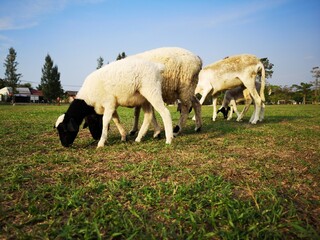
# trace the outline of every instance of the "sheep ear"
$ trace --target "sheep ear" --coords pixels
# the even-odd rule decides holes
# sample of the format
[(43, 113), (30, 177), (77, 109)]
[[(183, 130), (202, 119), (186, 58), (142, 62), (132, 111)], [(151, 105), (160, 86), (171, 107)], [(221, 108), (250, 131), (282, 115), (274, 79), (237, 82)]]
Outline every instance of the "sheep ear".
[(77, 132), (79, 131), (79, 127), (78, 125), (72, 117), (68, 123), (67, 127), (68, 131), (73, 132)]

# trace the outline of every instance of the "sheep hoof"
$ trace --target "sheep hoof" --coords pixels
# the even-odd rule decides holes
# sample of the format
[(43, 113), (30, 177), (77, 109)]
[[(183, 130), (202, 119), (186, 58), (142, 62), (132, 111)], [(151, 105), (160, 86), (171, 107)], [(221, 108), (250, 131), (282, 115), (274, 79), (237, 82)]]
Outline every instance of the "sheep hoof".
[(127, 136), (122, 136), (121, 139), (122, 142), (126, 142), (128, 140)]
[(153, 138), (157, 138), (160, 139), (161, 138), (160, 133), (161, 132), (156, 132), (155, 134), (154, 132)]
[(178, 134), (180, 130), (180, 127), (177, 125), (176, 125), (173, 130), (174, 135), (175, 134)]
[(136, 134), (137, 130), (131, 130), (129, 133), (130, 136), (134, 136)]
[(195, 132), (200, 132), (201, 131), (201, 127), (197, 127), (199, 128), (195, 128)]
[(97, 147), (98, 148), (104, 147), (104, 142), (103, 141), (99, 141)]

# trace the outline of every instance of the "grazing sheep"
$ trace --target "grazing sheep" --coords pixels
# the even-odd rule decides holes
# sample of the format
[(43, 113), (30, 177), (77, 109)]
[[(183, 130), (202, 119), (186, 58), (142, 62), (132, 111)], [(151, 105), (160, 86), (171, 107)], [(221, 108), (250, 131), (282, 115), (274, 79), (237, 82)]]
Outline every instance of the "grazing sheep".
[[(241, 121), (243, 117), (248, 110), (253, 100), (249, 93), (248, 89), (244, 88), (244, 86), (238, 86), (238, 87), (228, 90), (225, 93), (221, 108), (219, 109), (217, 113), (221, 112), (222, 113), (223, 113), (225, 119), (230, 120), (232, 119), (232, 115), (233, 111), (237, 114), (237, 120), (235, 121)], [(243, 101), (245, 102), (245, 106), (240, 114), (235, 103)], [(263, 120), (264, 116), (264, 113), (265, 105), (263, 102), (262, 105), (259, 120)], [(255, 84), (257, 91), (260, 91), (261, 87), (261, 83), (257, 81), (256, 80)], [(230, 105), (231, 107), (228, 106)]]
[[(251, 124), (256, 124), (259, 119), (262, 104), (265, 100), (264, 94), (265, 82), (265, 73), (264, 66), (257, 57), (253, 55), (244, 54), (242, 55), (231, 56), (207, 66), (202, 69), (199, 74), (199, 81), (194, 94), (200, 93), (202, 96), (200, 102), (202, 105), (208, 93), (212, 91), (213, 101), (213, 113), (212, 120), (215, 121), (217, 114), (216, 106), (217, 94), (222, 91), (234, 88), (242, 85), (247, 88), (255, 103), (255, 110), (250, 120)], [(258, 73), (261, 73), (261, 82), (260, 97), (255, 87), (255, 80)]]
[[(140, 106), (144, 109), (144, 120), (137, 137), (135, 141), (140, 142), (142, 137), (146, 134), (149, 125), (152, 120), (152, 107), (160, 114), (163, 120), (166, 136), (166, 143), (170, 144), (173, 137), (171, 116), (169, 111), (165, 106), (162, 97), (161, 90), (162, 72), (164, 68), (163, 64), (158, 64), (145, 60), (137, 58), (127, 58), (111, 63), (91, 73), (85, 80), (75, 99), (65, 114), (59, 117), (55, 125), (57, 127), (62, 145), (66, 147), (70, 146), (73, 142), (79, 130), (79, 127), (85, 117), (95, 114), (103, 115), (102, 120), (102, 133), (97, 147), (103, 147), (107, 138), (108, 130), (108, 126), (112, 117), (119, 130), (123, 141), (126, 137), (126, 133), (120, 123), (116, 108), (119, 106), (133, 107)], [(98, 120), (92, 119), (95, 123)], [(90, 124), (90, 120), (86, 123)]]
[[(178, 123), (174, 129), (174, 135), (178, 135), (184, 126), (188, 117), (190, 107), (192, 106), (195, 111), (195, 116), (196, 124), (195, 131), (199, 131), (202, 125), (201, 112), (201, 106), (198, 100), (194, 95), (195, 89), (198, 82), (198, 75), (202, 67), (202, 62), (200, 58), (189, 51), (181, 48), (173, 47), (165, 47), (148, 51), (131, 56), (133, 57), (137, 57), (151, 61), (152, 62), (164, 64), (165, 69), (162, 73), (163, 80), (162, 83), (162, 96), (165, 103), (172, 104), (179, 99), (181, 106), (181, 115)], [(138, 122), (140, 110), (139, 106), (135, 108), (133, 129), (129, 132), (132, 136), (138, 129)], [(160, 128), (155, 118), (153, 118), (154, 134), (155, 138), (160, 132)]]

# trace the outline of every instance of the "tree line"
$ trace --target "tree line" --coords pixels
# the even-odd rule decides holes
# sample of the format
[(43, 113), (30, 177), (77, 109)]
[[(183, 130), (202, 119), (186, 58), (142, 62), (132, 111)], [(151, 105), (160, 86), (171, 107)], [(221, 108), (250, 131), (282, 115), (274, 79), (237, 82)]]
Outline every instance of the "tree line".
[[(41, 90), (43, 94), (44, 99), (49, 102), (56, 101), (57, 98), (65, 98), (65, 92), (61, 84), (60, 77), (60, 73), (57, 66), (49, 54), (47, 54), (45, 58), (45, 62), (42, 68), (42, 74), (40, 84), (36, 88), (37, 90)], [(12, 102), (15, 102), (14, 96), (17, 92), (17, 87), (26, 87), (31, 88), (31, 83), (22, 84), (20, 79), (23, 75), (20, 73), (18, 73), (18, 63), (16, 59), (17, 57), (17, 53), (13, 47), (11, 47), (7, 56), (4, 63), (5, 70), (5, 74), (4, 78), (0, 78), (0, 89), (4, 87), (11, 87), (13, 94), (12, 98)], [(104, 64), (104, 60), (101, 56), (97, 60), (98, 64), (97, 69), (101, 68)], [(117, 55), (116, 61), (126, 57), (125, 51)]]
[[(267, 84), (265, 96), (266, 96), (266, 103), (272, 104), (281, 103), (300, 103), (304, 104), (309, 103), (319, 103), (319, 89), (320, 67), (314, 67), (311, 71), (313, 81), (307, 82), (301, 82), (300, 85), (284, 86)], [(58, 98), (63, 98), (65, 94), (60, 81), (60, 73), (56, 64), (54, 64), (53, 60), (48, 53), (45, 58), (45, 62), (42, 69), (41, 83), (37, 86), (37, 90), (42, 90), (44, 99), (50, 102), (54, 101)], [(14, 93), (16, 93), (16, 88), (23, 86), (31, 87), (31, 84), (21, 84), (20, 80), (23, 75), (18, 72), (17, 54), (14, 48), (11, 47), (4, 63), (5, 71), (5, 76), (0, 79), (0, 89), (4, 87), (11, 87)], [(266, 79), (271, 78), (273, 73), (273, 68), (274, 64), (271, 63), (268, 58), (262, 58), (260, 59), (264, 66), (266, 71)], [(104, 59), (100, 56), (97, 60), (97, 69), (101, 68), (104, 64)], [(117, 55), (116, 60), (122, 59), (126, 57), (125, 51)]]

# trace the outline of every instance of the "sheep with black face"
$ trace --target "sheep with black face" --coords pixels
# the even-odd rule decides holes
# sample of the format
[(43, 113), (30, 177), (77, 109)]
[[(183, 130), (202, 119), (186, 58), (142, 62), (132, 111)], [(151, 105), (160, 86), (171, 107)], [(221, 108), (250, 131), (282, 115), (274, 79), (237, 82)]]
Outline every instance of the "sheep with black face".
[[(62, 145), (66, 147), (70, 146), (73, 142), (79, 130), (79, 127), (85, 117), (95, 114), (103, 115), (102, 120), (102, 131), (100, 139), (98, 143), (98, 147), (103, 147), (107, 138), (109, 122), (112, 118), (117, 126), (123, 139), (126, 139), (126, 132), (120, 123), (116, 108), (120, 106), (130, 107), (141, 106), (144, 111), (144, 120), (137, 137), (135, 141), (140, 142), (142, 137), (146, 134), (149, 125), (152, 120), (152, 107), (159, 113), (163, 120), (166, 136), (166, 143), (170, 144), (173, 137), (172, 123), (169, 110), (165, 106), (162, 98), (161, 87), (162, 76), (161, 73), (164, 69), (164, 65), (137, 58), (127, 58), (111, 63), (95, 71), (87, 77), (73, 102), (65, 114), (59, 117), (55, 125), (57, 127)], [(99, 131), (96, 135), (98, 137)]]

